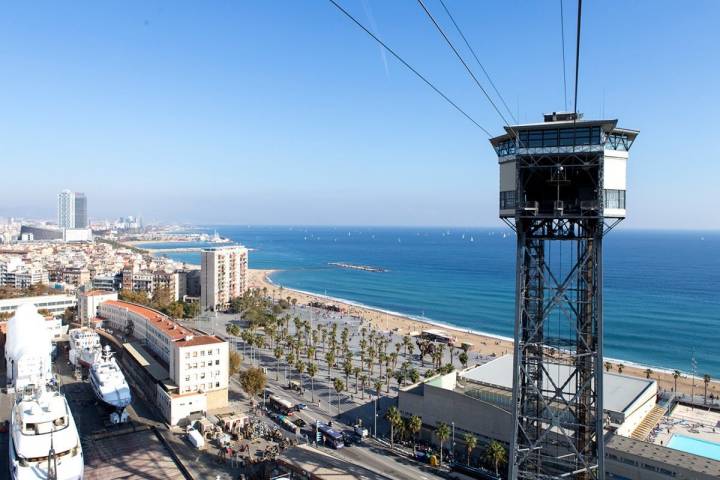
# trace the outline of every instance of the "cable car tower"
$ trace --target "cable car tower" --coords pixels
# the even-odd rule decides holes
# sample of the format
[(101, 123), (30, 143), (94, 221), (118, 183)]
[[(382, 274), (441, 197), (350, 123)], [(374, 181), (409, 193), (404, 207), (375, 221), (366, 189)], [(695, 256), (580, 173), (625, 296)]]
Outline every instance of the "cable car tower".
[(602, 240), (604, 235), (625, 217), (626, 171), (629, 149), (639, 132), (617, 128), (617, 120), (585, 120), (577, 113), (545, 114), (543, 123), (507, 126), (506, 134), (490, 139), (500, 161), (500, 218), (517, 232), (515, 333), (512, 411), (514, 430), (509, 458), (510, 479), (604, 479), (603, 388)]

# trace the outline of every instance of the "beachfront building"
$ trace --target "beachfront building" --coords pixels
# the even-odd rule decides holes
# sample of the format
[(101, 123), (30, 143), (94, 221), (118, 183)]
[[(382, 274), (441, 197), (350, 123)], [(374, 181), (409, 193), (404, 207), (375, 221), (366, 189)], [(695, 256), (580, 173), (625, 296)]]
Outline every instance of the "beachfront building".
[[(433, 377), (425, 381), (401, 389), (398, 398), (398, 408), (404, 417), (416, 415), (422, 418), (423, 428), (421, 436), (432, 442), (438, 442), (433, 432), (439, 421), (454, 427), (456, 451), (465, 452), (463, 438), (466, 433), (474, 435), (481, 446), (495, 440), (509, 447), (512, 440), (513, 430), (512, 426), (513, 356), (507, 355), (478, 366)], [(603, 389), (606, 478), (630, 480), (691, 479), (711, 479), (720, 472), (720, 462), (668, 448), (645, 441), (644, 430), (648, 421), (661, 410), (656, 404), (657, 384), (654, 380), (603, 372)], [(570, 367), (547, 371), (551, 381), (569, 394), (574, 392), (574, 382), (569, 381)], [(558, 416), (566, 415), (564, 405), (557, 403), (551, 406), (552, 414)], [(557, 441), (555, 445), (561, 455), (564, 443)], [(478, 456), (482, 454), (483, 447), (476, 449)], [(563, 437), (556, 434), (553, 440), (559, 440)], [(686, 458), (679, 462), (681, 456)]]
[(108, 300), (98, 306), (98, 316), (103, 322), (103, 327), (124, 341), (122, 361), (129, 372), (129, 377), (149, 401), (156, 405), (168, 423), (175, 425), (193, 413), (203, 413), (228, 406), (228, 343), (216, 336), (203, 334), (178, 324), (169, 317), (150, 308), (122, 301)]
[(248, 250), (241, 246), (222, 246), (203, 249), (201, 253), (201, 307), (205, 310), (224, 310), (228, 308), (231, 299), (242, 295), (247, 289)]

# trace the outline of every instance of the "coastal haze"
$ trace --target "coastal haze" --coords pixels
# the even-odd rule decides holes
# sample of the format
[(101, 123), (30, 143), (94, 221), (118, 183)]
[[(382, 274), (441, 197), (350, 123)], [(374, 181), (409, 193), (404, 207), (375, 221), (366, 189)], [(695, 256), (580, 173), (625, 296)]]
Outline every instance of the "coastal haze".
[[(494, 229), (450, 228), (307, 227), (297, 226), (213, 226), (206, 228), (252, 249), (249, 259), (251, 268), (279, 270), (271, 275), (272, 280), (283, 286), (342, 299), (465, 330), (471, 330), (512, 338), (514, 321), (514, 261), (515, 237), (512, 231), (504, 226)], [(720, 282), (720, 258), (712, 253), (720, 247), (720, 235), (716, 232), (682, 232), (617, 230), (607, 235), (605, 250), (605, 357), (662, 368), (690, 372), (693, 354), (697, 363), (697, 373), (720, 377), (720, 359), (714, 354), (720, 301), (715, 288)], [(388, 272), (369, 272), (339, 268), (330, 262), (340, 262), (384, 268)], [(199, 253), (177, 252), (165, 254), (178, 261), (200, 264)], [(174, 244), (154, 243), (146, 246), (157, 249), (203, 245), (190, 243)], [(561, 261), (561, 252), (554, 250), (555, 262)]]

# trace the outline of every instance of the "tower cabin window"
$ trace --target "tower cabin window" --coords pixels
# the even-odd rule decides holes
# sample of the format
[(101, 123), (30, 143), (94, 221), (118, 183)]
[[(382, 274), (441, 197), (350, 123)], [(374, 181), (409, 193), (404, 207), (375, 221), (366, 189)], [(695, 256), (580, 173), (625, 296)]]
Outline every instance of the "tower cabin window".
[(609, 209), (625, 209), (626, 199), (626, 190), (605, 189), (604, 192), (604, 208)]
[(536, 130), (522, 131), (519, 134), (520, 144), (521, 148), (536, 148), (566, 146), (574, 146), (597, 145), (601, 144), (601, 128), (597, 126), (595, 127), (586, 127)]

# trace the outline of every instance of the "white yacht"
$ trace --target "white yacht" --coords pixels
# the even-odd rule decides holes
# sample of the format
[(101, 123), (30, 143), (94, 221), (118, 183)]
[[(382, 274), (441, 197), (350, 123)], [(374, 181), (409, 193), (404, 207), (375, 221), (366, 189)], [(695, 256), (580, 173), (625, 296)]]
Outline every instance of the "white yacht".
[(123, 374), (114, 358), (109, 346), (104, 346), (101, 358), (92, 365), (90, 371), (90, 382), (93, 390), (98, 399), (111, 406), (121, 410), (128, 406), (132, 400), (130, 389)]
[(81, 365), (90, 368), (94, 362), (100, 359), (102, 351), (99, 335), (93, 329), (85, 327), (70, 330), (69, 335), (70, 350), (69, 355), (70, 362), (75, 366)]
[(9, 463), (12, 480), (38, 480), (45, 479), (68, 480), (82, 480), (84, 470), (83, 455), (79, 437), (73, 417), (65, 397), (59, 392), (50, 387), (41, 387), (29, 386), (17, 394), (16, 401), (13, 407), (10, 418)]

